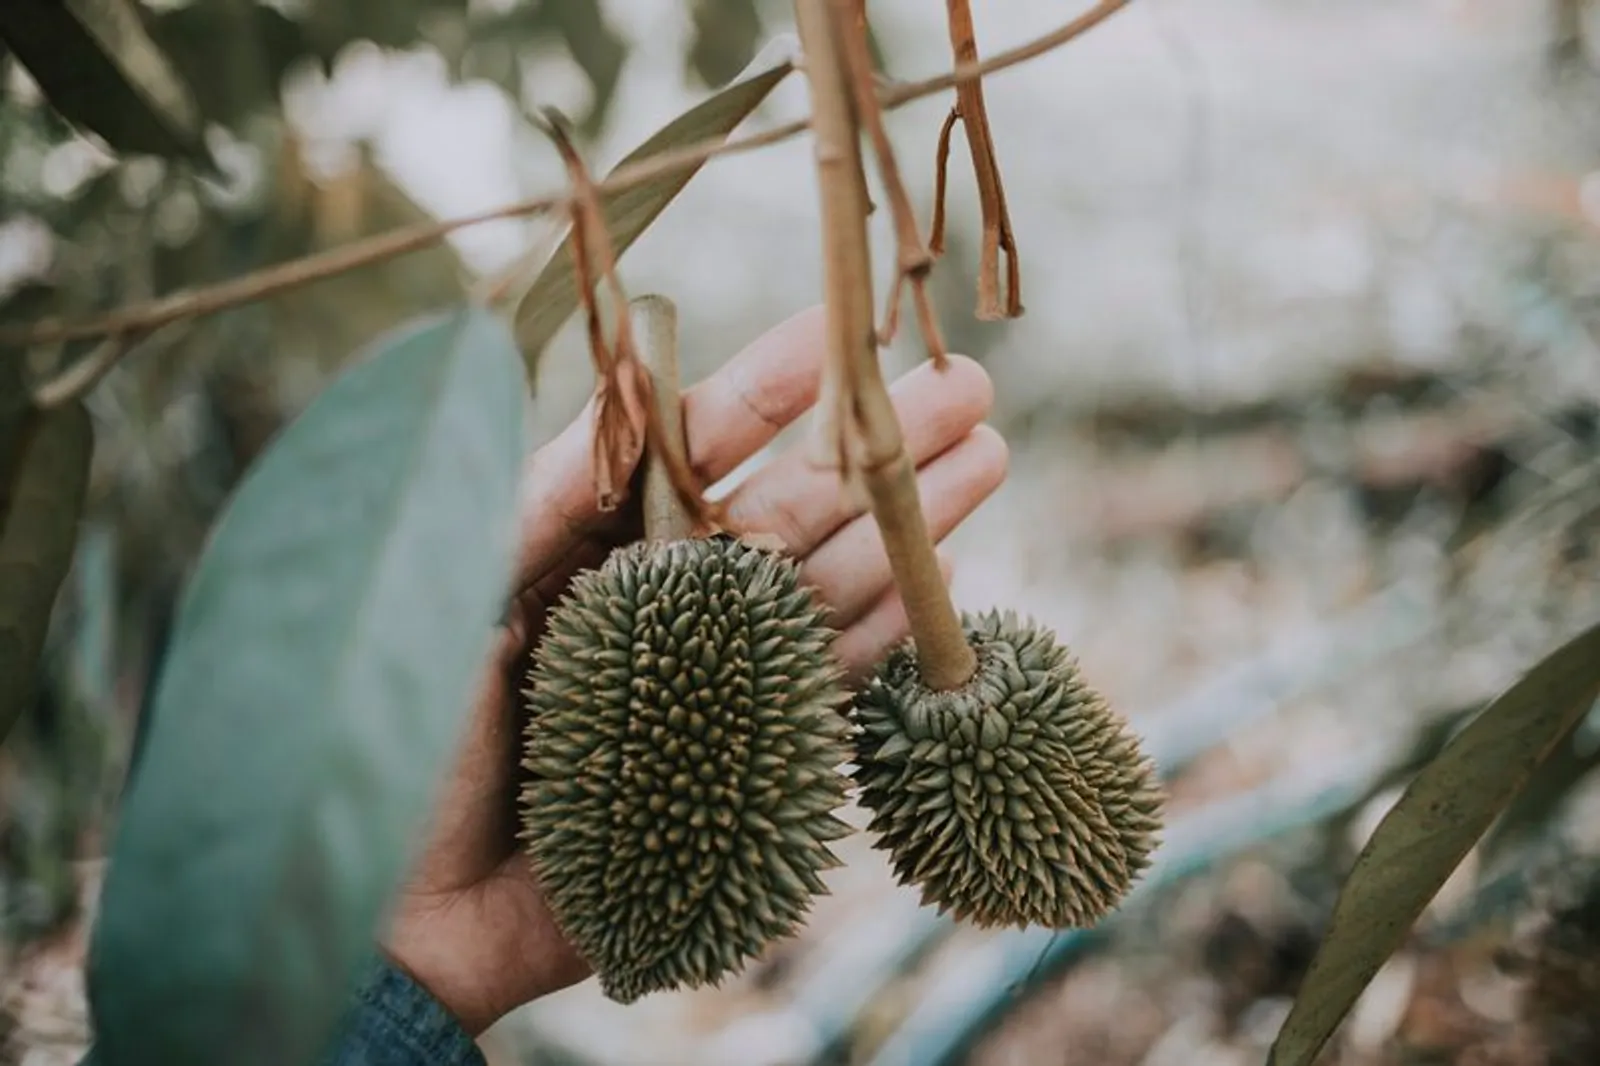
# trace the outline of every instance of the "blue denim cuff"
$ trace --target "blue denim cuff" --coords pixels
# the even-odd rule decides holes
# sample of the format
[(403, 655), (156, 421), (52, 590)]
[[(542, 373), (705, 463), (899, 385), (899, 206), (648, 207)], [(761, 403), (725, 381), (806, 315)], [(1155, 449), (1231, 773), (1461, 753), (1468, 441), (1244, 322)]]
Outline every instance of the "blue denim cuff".
[(380, 956), (368, 964), (355, 987), (354, 1003), (338, 1031), (323, 1066), (487, 1066), (481, 1051), (455, 1018), (427, 990)]

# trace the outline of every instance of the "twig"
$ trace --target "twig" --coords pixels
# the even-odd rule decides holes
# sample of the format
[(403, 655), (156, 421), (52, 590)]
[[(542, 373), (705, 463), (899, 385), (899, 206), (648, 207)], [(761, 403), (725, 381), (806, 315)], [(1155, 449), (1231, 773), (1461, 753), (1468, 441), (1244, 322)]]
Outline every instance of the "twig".
[(87, 392), (128, 352), (139, 346), (140, 338), (126, 335), (113, 335), (100, 341), (95, 348), (34, 389), (32, 395), (33, 405), (41, 410), (48, 410), (62, 405)]
[[(571, 195), (557, 194), (526, 199), (457, 218), (402, 227), (319, 253), (196, 289), (182, 290), (149, 302), (131, 305), (97, 318), (76, 322), (43, 321), (24, 327), (0, 328), (0, 347), (29, 347), (39, 344), (148, 331), (175, 320), (214, 314), (307, 284), (430, 247), (456, 231), (479, 224), (570, 209)], [(982, 62), (960, 65), (942, 75), (885, 89), (878, 95), (883, 109), (893, 109), (979, 77), (1021, 64), (1069, 43), (1129, 4), (1132, 0), (1103, 0), (1094, 8), (1056, 30)], [(751, 151), (788, 140), (812, 127), (810, 119), (801, 119), (737, 140), (708, 139), (618, 169), (595, 189), (608, 195), (643, 185), (716, 157)]]
[(929, 247), (930, 253), (936, 257), (943, 253), (945, 242), (945, 208), (948, 178), (948, 165), (953, 129), (960, 116), (959, 108), (952, 107), (944, 120), (937, 140), (935, 168), (934, 210), (930, 226)]
[(942, 578), (918, 494), (914, 468), (878, 364), (873, 325), (872, 279), (863, 188), (859, 180), (859, 120), (852, 105), (842, 24), (831, 0), (794, 0), (811, 99), (823, 230), (824, 274), (830, 354), (826, 374), (833, 379), (838, 433), (848, 470), (852, 466), (864, 481), (918, 651), (919, 670), (928, 687), (945, 690), (965, 684), (975, 671), (976, 660)]
[[(980, 199), (982, 231), (976, 316), (983, 321), (1019, 317), (1023, 311), (1020, 293), (1020, 263), (1005, 201), (1004, 188), (986, 110), (981, 79), (969, 79), (959, 84), (957, 108), (971, 155)], [(947, 0), (948, 24), (951, 43), (958, 65), (976, 63), (977, 50), (969, 0)], [(1006, 260), (1008, 285), (1003, 306), (1000, 297), (1000, 255), (1003, 250)], [(941, 145), (947, 152), (949, 140), (941, 134)]]
[(881, 344), (891, 342), (897, 330), (899, 305), (903, 287), (909, 282), (922, 334), (931, 359), (942, 369), (947, 363), (946, 350), (925, 284), (934, 260), (922, 239), (884, 122), (873, 80), (870, 52), (866, 39), (865, 0), (833, 0), (835, 17), (843, 32), (843, 49), (857, 114), (872, 140), (880, 174), (890, 203), (897, 240), (897, 273), (890, 291), (879, 336)]
[(188, 333), (193, 325), (192, 320), (179, 320), (143, 336), (115, 336), (106, 338), (90, 352), (33, 389), (32, 404), (41, 410), (49, 410), (66, 404), (86, 394), (122, 359), (129, 356), (142, 357), (169, 348)]

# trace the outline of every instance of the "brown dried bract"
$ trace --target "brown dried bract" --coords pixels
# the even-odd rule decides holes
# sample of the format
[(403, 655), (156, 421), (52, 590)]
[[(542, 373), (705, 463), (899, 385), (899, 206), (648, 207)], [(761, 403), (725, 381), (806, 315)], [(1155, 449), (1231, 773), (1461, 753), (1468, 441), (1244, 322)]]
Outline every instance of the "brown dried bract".
[[(983, 229), (978, 282), (977, 317), (984, 320), (1020, 317), (1024, 310), (1020, 294), (1020, 262), (1006, 204), (1004, 190), (988, 120), (980, 78), (970, 76), (957, 84), (957, 104), (947, 118), (940, 134), (936, 162), (936, 203), (930, 243), (935, 254), (943, 250), (945, 177), (953, 122), (961, 120), (970, 151), (979, 193)], [(949, 33), (958, 69), (978, 63), (978, 55), (969, 0), (947, 0)], [(1004, 252), (1008, 277), (1005, 300), (1001, 303), (1000, 255)]]
[[(572, 238), (574, 275), (586, 320), (590, 351), (596, 375), (594, 457), (596, 497), (601, 511), (614, 510), (620, 503), (642, 448), (646, 444), (667, 469), (674, 489), (694, 524), (714, 528), (721, 524), (721, 508), (707, 501), (691, 466), (678, 449), (664, 446), (665, 431), (653, 400), (650, 375), (639, 360), (632, 333), (627, 299), (616, 272), (615, 255), (603, 214), (597, 188), (571, 138), (563, 117), (547, 108), (545, 128), (562, 157), (572, 185)], [(615, 309), (612, 336), (608, 342), (594, 290), (597, 273), (607, 286)], [(645, 442), (638, 438), (641, 425), (645, 433)]]

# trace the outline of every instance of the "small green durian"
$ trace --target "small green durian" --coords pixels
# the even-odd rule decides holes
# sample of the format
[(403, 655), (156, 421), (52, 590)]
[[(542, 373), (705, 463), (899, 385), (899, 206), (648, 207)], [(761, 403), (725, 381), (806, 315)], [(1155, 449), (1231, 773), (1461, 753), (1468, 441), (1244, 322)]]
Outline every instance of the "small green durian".
[(874, 813), (867, 831), (882, 835), (875, 846), (888, 851), (900, 882), (921, 886), (923, 902), (979, 926), (1070, 928), (1092, 925), (1118, 904), (1150, 862), (1161, 824), (1163, 800), (1153, 764), (1124, 720), (1085, 685), (1071, 656), (1048, 631), (1014, 612), (962, 616), (962, 625), (978, 659), (976, 673), (964, 686), (946, 692), (929, 689), (919, 675), (915, 647), (908, 639), (890, 654), (855, 699), (857, 781), (862, 804)]
[(725, 535), (705, 539), (647, 540), (615, 550), (599, 569), (581, 574), (551, 615), (526, 682), (525, 780), (520, 798), (524, 846), (556, 920), (614, 1000), (627, 1003), (653, 991), (714, 984), (797, 927), (815, 895), (827, 892), (817, 873), (840, 864), (826, 844), (852, 831), (831, 813), (845, 802), (848, 723), (842, 712), (848, 695), (830, 648), (836, 636), (791, 559)]

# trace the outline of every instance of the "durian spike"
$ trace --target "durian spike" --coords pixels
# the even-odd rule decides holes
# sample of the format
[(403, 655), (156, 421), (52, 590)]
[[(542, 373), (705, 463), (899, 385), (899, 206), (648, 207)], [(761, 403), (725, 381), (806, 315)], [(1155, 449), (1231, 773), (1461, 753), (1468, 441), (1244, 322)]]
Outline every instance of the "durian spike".
[(650, 294), (631, 299), (629, 306), (639, 357), (650, 378), (654, 411), (661, 435), (645, 453), (642, 501), (645, 539), (655, 541), (675, 541), (689, 538), (694, 533), (694, 521), (673, 482), (670, 464), (674, 457), (687, 467), (678, 365), (677, 311), (674, 303), (665, 296)]

